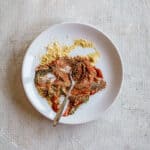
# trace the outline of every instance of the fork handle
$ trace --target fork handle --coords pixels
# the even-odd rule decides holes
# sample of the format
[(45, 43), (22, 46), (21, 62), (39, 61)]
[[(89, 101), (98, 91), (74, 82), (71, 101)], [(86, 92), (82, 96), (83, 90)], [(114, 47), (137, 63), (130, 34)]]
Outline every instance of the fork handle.
[(59, 121), (62, 115), (65, 105), (66, 105), (67, 101), (68, 98), (66, 96), (65, 98), (60, 107), (60, 108), (57, 113), (55, 117), (53, 123), (54, 128), (55, 127)]

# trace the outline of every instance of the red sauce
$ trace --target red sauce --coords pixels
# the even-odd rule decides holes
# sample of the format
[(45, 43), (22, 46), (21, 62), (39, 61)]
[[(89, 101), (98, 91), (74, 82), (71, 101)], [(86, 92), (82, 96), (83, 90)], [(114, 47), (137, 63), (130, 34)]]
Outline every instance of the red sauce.
[[(69, 98), (69, 103), (65, 112), (62, 116), (67, 116), (73, 113), (80, 105), (86, 101), (89, 96), (94, 94), (104, 88), (105, 88), (106, 83), (103, 79), (103, 75), (101, 70), (97, 68), (92, 66), (87, 58), (82, 57), (78, 57), (70, 58), (63, 57), (54, 61), (48, 65), (38, 66), (36, 70), (37, 71), (35, 77), (35, 84), (38, 90), (44, 95), (41, 95), (51, 101), (52, 105), (52, 109), (56, 112), (59, 110), (60, 104), (59, 99), (61, 95), (65, 96), (67, 92), (70, 87), (70, 82), (69, 73), (61, 70), (65, 67), (68, 66), (71, 68), (73, 81), (74, 80), (76, 82), (71, 92), (71, 96)], [(43, 83), (41, 79), (47, 73), (51, 73), (55, 75), (56, 78), (52, 83), (49, 79), (49, 82), (45, 82)], [(72, 100), (71, 98), (72, 95)]]

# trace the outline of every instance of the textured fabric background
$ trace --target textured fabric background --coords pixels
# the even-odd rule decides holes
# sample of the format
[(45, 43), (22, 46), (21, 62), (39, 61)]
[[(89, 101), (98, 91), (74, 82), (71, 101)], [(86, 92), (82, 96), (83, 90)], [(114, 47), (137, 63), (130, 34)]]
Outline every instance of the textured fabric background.
[[(150, 0), (64, 0), (0, 0), (0, 136), (4, 136), (7, 137), (8, 141), (13, 143), (21, 150), (106, 150), (150, 150)], [(122, 89), (120, 95), (110, 108), (98, 121), (76, 126), (60, 125), (56, 128), (53, 128), (51, 122), (39, 114), (31, 105), (28, 101), (23, 91), (20, 78), (22, 61), (27, 48), (35, 37), (41, 32), (53, 24), (64, 21), (69, 21), (87, 23), (93, 24), (109, 36), (118, 48), (122, 56), (124, 64), (124, 80)]]

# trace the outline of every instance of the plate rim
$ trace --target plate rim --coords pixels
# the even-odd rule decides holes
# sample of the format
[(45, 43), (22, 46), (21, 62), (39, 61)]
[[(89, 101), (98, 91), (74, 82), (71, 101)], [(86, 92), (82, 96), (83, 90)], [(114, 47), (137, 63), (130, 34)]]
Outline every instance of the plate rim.
[(115, 102), (117, 98), (120, 94), (121, 91), (124, 78), (123, 71), (124, 70), (123, 67), (123, 60), (118, 47), (114, 44), (113, 44), (112, 40), (108, 34), (107, 34), (102, 31), (97, 27), (91, 24), (87, 23), (70, 22), (61, 22), (63, 23), (58, 23), (51, 25), (43, 31), (38, 34), (39, 35), (35, 37), (30, 44), (27, 49), (24, 55), (22, 63), (21, 74), (21, 79), (23, 88), (26, 96), (28, 100), (32, 105), (36, 111), (37, 111), (45, 117), (50, 120), (53, 121), (53, 119), (49, 118), (46, 114), (38, 109), (34, 104), (30, 98), (27, 91), (26, 92), (26, 88), (25, 86), (23, 74), (24, 66), (27, 55), (28, 52), (31, 47), (33, 42), (35, 42), (37, 38), (39, 38), (40, 35), (55, 27), (63, 25), (67, 25), (72, 24), (85, 26), (95, 29), (93, 30), (97, 30), (100, 33), (112, 44), (115, 49), (115, 51), (117, 54), (120, 61), (121, 73), (121, 79), (117, 94), (116, 95), (113, 99), (113, 100), (109, 106), (107, 107), (105, 111), (100, 113), (100, 115), (99, 116), (89, 120), (85, 121), (75, 122), (76, 123), (72, 122), (68, 122), (62, 121), (60, 120), (59, 124), (75, 125), (82, 124), (94, 121), (99, 119), (103, 113), (109, 110), (110, 106)]

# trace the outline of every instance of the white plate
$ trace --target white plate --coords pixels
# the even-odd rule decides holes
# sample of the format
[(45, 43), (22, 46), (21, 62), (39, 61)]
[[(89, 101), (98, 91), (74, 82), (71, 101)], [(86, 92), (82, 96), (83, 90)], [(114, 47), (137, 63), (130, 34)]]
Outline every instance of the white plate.
[[(49, 105), (48, 105), (46, 100), (39, 95), (34, 85), (34, 80), (35, 68), (39, 63), (41, 55), (45, 53), (46, 49), (45, 47), (51, 42), (58, 41), (63, 44), (71, 44), (75, 38), (76, 39), (82, 38), (93, 42), (98, 50), (99, 50), (101, 54), (101, 59), (97, 62), (96, 66), (102, 70), (104, 77), (107, 83), (107, 87), (103, 90), (90, 97), (90, 99), (87, 103), (82, 105), (73, 115), (66, 117), (62, 117), (60, 121), (61, 123), (72, 124), (78, 124), (88, 122), (97, 119), (112, 103), (115, 99), (119, 92), (121, 86), (123, 73), (122, 70), (122, 65), (120, 56), (116, 48), (108, 38), (101, 32), (97, 29), (92, 26), (84, 24), (74, 23), (63, 23), (52, 26), (45, 31), (40, 34), (32, 43), (28, 49), (24, 58), (22, 70), (22, 79), (25, 92), (28, 98), (34, 107), (42, 114), (49, 119), (53, 120), (55, 114)], [(79, 51), (79, 55), (87, 51), (84, 49)]]

